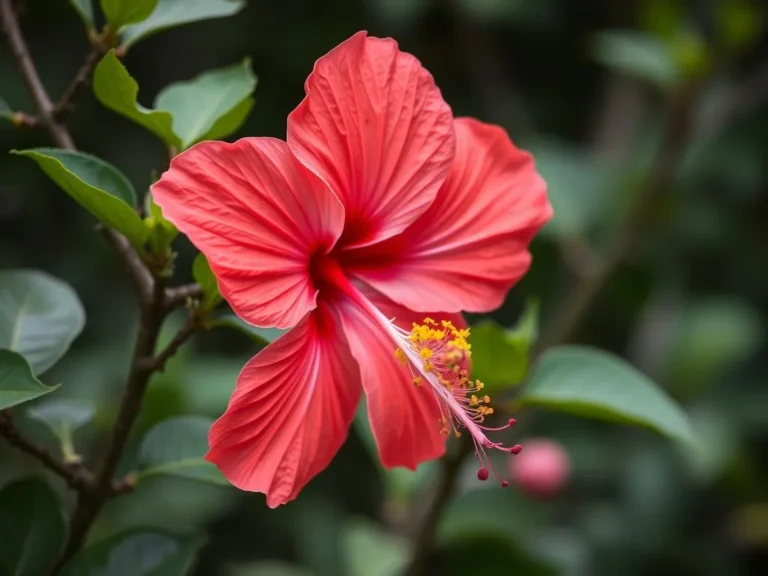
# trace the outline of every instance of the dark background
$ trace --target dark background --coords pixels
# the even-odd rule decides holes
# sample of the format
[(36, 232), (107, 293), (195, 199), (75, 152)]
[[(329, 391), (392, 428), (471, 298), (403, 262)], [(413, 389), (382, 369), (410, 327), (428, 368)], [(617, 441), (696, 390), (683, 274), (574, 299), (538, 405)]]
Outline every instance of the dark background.
[[(601, 63), (617, 52), (594, 53), (597, 32), (627, 29), (666, 48), (682, 76), (701, 79), (691, 104), (696, 107), (689, 143), (672, 185), (661, 195), (626, 261), (619, 267), (574, 339), (619, 353), (665, 387), (687, 409), (706, 444), (700, 455), (687, 453), (652, 433), (572, 417), (523, 411), (518, 437), (546, 436), (562, 442), (574, 462), (568, 487), (551, 502), (537, 502), (515, 491), (479, 490), (471, 462), (442, 526), (429, 574), (718, 575), (765, 574), (768, 567), (768, 366), (764, 336), (768, 301), (768, 44), (765, 3), (730, 0), (581, 0), (251, 0), (240, 15), (165, 31), (134, 46), (123, 61), (140, 86), (139, 100), (147, 106), (163, 86), (250, 57), (259, 80), (254, 111), (238, 134), (285, 137), (285, 118), (303, 96), (303, 83), (316, 58), (360, 29), (396, 39), (432, 72), (454, 112), (503, 125), (516, 143), (535, 152), (557, 216), (534, 243), (534, 266), (495, 317), (501, 324), (513, 325), (528, 295), (540, 296), (545, 328), (592, 258), (610, 247), (612, 230), (651, 167), (673, 91), (635, 73), (644, 63), (607, 67)], [(356, 431), (331, 465), (292, 504), (270, 512), (263, 497), (181, 480), (156, 479), (110, 504), (91, 536), (96, 539), (131, 526), (159, 526), (182, 531), (204, 530), (209, 537), (195, 574), (233, 576), (305, 572), (267, 572), (263, 560), (280, 560), (321, 576), (390, 574), (376, 569), (407, 546), (411, 515), (434, 487), (428, 473), (399, 492), (377, 466)], [(96, 454), (113, 417), (127, 368), (136, 315), (129, 285), (89, 217), (27, 160), (0, 154), (0, 267), (42, 268), (72, 284), (85, 304), (89, 323), (71, 351), (45, 380), (64, 383), (62, 394), (92, 398), (99, 410), (96, 422), (77, 437), (85, 456)], [(136, 437), (161, 418), (176, 414), (221, 414), (242, 363), (255, 351), (251, 342), (236, 333), (217, 331), (198, 336), (151, 386)], [(87, 89), (69, 123), (77, 146), (118, 165), (141, 191), (167, 162), (161, 143), (145, 130), (101, 107)], [(54, 96), (65, 89), (89, 49), (81, 23), (65, 0), (27, 0), (22, 24), (45, 84)], [(0, 94), (16, 109), (32, 111), (32, 105), (4, 44), (0, 52)], [(0, 125), (0, 150), (48, 145), (43, 134)], [(32, 469), (28, 460), (0, 445), (0, 480)], [(178, 240), (177, 278), (188, 281), (193, 250)]]

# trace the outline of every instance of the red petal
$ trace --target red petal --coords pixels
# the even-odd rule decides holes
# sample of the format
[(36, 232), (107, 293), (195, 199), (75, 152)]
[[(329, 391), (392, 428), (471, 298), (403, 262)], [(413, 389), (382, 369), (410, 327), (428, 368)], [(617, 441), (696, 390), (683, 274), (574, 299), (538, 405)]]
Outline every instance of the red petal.
[[(444, 453), (446, 436), (441, 435), (440, 411), (432, 390), (426, 385), (415, 387), (409, 369), (398, 361), (394, 354), (396, 345), (381, 327), (364, 311), (349, 299), (338, 304), (342, 321), (352, 353), (358, 363), (367, 400), (367, 409), (372, 431), (376, 441), (381, 462), (386, 467), (404, 466), (413, 470), (422, 462), (439, 457)], [(411, 311), (399, 306), (378, 293), (368, 289), (365, 294), (386, 318), (395, 318), (395, 324), (409, 330), (413, 322), (422, 322), (426, 314)], [(449, 315), (436, 313), (428, 315), (437, 320), (450, 319), (457, 326), (467, 325), (461, 315)]]
[(216, 464), (229, 481), (240, 489), (265, 493), (268, 505), (273, 508), (295, 499), (300, 490), (316, 475), (326, 467), (345, 440), (361, 396), (359, 373), (335, 317), (331, 311), (321, 307), (306, 317), (295, 327), (268, 346), (248, 363), (241, 373), (226, 413), (212, 425), (209, 438), (210, 451), (206, 458)]
[(415, 223), (399, 236), (381, 244), (347, 254), (346, 271), (364, 280), (400, 304), (416, 310), (439, 309), (450, 311), (489, 311), (501, 305), (507, 292), (527, 271), (531, 258), (527, 248), (534, 235), (553, 214), (546, 195), (546, 184), (535, 170), (531, 155), (515, 147), (503, 129), (468, 118), (455, 120), (457, 143), (456, 156), (451, 174), (432, 205)]
[(233, 144), (221, 142), (203, 142), (175, 157), (169, 169), (152, 188), (154, 198), (168, 218), (206, 255), (218, 280), (220, 290), (238, 315), (251, 324), (284, 328), (293, 326), (315, 305), (317, 291), (310, 281), (309, 264), (312, 254), (329, 251), (343, 230), (344, 209), (330, 190), (312, 173), (297, 161), (284, 142), (269, 138), (244, 138)]
[(325, 181), (344, 203), (348, 215), (342, 245), (366, 245), (396, 235), (414, 221), (431, 203), (449, 171), (454, 152), (454, 139), (451, 110), (444, 101), (431, 76), (414, 56), (400, 51), (395, 40), (368, 37), (361, 31), (318, 60), (305, 85), (306, 97), (288, 118), (288, 143), (298, 158)]

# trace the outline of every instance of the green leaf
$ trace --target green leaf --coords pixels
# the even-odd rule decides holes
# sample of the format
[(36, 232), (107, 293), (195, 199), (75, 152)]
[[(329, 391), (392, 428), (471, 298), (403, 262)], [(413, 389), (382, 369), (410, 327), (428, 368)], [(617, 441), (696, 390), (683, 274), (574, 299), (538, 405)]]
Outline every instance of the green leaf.
[(596, 33), (592, 46), (592, 54), (595, 60), (610, 68), (645, 80), (665, 89), (672, 87), (680, 78), (680, 73), (671, 50), (662, 39), (649, 35), (636, 32), (622, 31)]
[(518, 385), (526, 378), (529, 368), (531, 347), (536, 338), (538, 327), (538, 303), (530, 300), (516, 326), (508, 331), (491, 320), (484, 321), (471, 328), (472, 356), (472, 376), (483, 381), (488, 392), (500, 390)]
[(36, 420), (47, 426), (59, 439), (63, 458), (68, 463), (75, 463), (81, 460), (74, 447), (73, 435), (77, 430), (91, 421), (95, 414), (95, 406), (91, 401), (71, 398), (55, 398), (37, 404), (26, 411), (31, 419)]
[(348, 523), (343, 532), (344, 547), (348, 564), (350, 576), (395, 576), (401, 573), (406, 564), (409, 554), (409, 545), (407, 541), (367, 521), (360, 520)]
[(199, 141), (225, 137), (238, 129), (247, 116), (253, 104), (252, 93), (256, 86), (256, 78), (251, 70), (250, 58), (246, 58), (240, 63), (228, 67), (206, 72), (189, 81), (176, 83), (169, 86), (160, 93), (155, 101), (155, 108), (168, 111), (173, 117), (173, 130), (182, 143), (182, 148), (187, 148)]
[(197, 552), (204, 542), (195, 536), (177, 535), (155, 530), (135, 530), (102, 540), (80, 552), (64, 569), (61, 576), (183, 576), (188, 574), (193, 565)]
[(66, 536), (66, 527), (64, 517), (55, 494), (43, 480), (34, 478), (16, 481), (7, 485), (0, 492), (0, 569), (3, 575), (16, 576), (43, 576), (49, 573), (61, 550)]
[(104, 56), (97, 66), (94, 72), (93, 87), (95, 95), (104, 106), (126, 117), (149, 130), (158, 136), (170, 147), (181, 148), (181, 142), (173, 132), (172, 127), (173, 120), (171, 114), (165, 111), (151, 110), (140, 105), (137, 100), (138, 92), (138, 85), (115, 55), (113, 49)]
[(108, 23), (111, 25), (114, 30), (118, 30), (124, 26), (130, 24), (135, 24), (143, 21), (149, 17), (157, 6), (158, 0), (101, 0), (101, 6)]
[(37, 163), (40, 167), (53, 181), (100, 221), (123, 234), (137, 247), (142, 246), (149, 236), (149, 231), (134, 208), (136, 204), (136, 194), (129, 180), (115, 167), (96, 157), (83, 153), (51, 148), (38, 148), (26, 150), (14, 150), (13, 153), (29, 157)]
[(599, 350), (581, 346), (565, 346), (552, 349), (543, 355), (532, 371), (528, 384), (523, 390), (519, 400), (521, 406), (536, 406), (609, 421), (643, 426), (692, 446), (696, 445), (694, 433), (688, 418), (683, 410), (660, 388), (646, 376), (620, 358)]
[(142, 469), (136, 480), (156, 475), (174, 476), (223, 485), (230, 485), (213, 464), (203, 459), (208, 449), (208, 434), (212, 421), (203, 417), (185, 416), (164, 420), (147, 433), (140, 446), (139, 462)]
[(261, 328), (253, 326), (231, 313), (225, 313), (210, 322), (210, 327), (227, 327), (235, 329), (247, 335), (256, 343), (262, 346), (265, 346), (272, 342), (282, 335), (286, 331), (275, 328)]
[(60, 359), (83, 328), (85, 323), (85, 312), (75, 292), (65, 283), (43, 272), (31, 270), (0, 271), (0, 348), (12, 350), (22, 355), (31, 366), (33, 374), (39, 375), (52, 366)]
[(0, 118), (5, 120), (12, 121), (14, 112), (13, 111), (4, 99), (0, 98)]
[(22, 356), (9, 350), (0, 350), (0, 411), (39, 397), (57, 389), (58, 387), (47, 387), (32, 374), (30, 367)]
[(207, 259), (203, 253), (199, 253), (193, 263), (193, 276), (195, 281), (200, 285), (203, 292), (203, 299), (202, 303), (203, 309), (207, 311), (213, 309), (222, 301), (222, 297), (219, 291), (217, 279), (211, 269)]
[(94, 29), (94, 24), (92, 0), (69, 0), (70, 4), (74, 8), (78, 15), (82, 20), (88, 30)]
[(441, 546), (451, 546), (463, 541), (476, 538), (500, 536), (514, 539), (524, 537), (547, 525), (554, 509), (549, 504), (525, 499), (520, 493), (511, 489), (502, 491), (497, 485), (486, 488), (478, 488), (462, 494), (451, 501), (438, 527), (436, 542)]
[(229, 16), (235, 14), (244, 8), (245, 4), (244, 0), (159, 0), (153, 13), (143, 22), (125, 28), (122, 35), (124, 45), (128, 47), (149, 36), (165, 29), (193, 22)]

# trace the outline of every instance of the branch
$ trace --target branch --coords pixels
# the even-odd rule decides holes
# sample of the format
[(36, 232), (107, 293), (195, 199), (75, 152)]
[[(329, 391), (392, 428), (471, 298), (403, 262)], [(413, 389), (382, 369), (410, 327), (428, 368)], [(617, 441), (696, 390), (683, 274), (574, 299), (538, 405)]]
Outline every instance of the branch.
[(153, 372), (161, 372), (165, 370), (165, 365), (169, 359), (173, 357), (180, 347), (200, 328), (200, 324), (194, 310), (190, 310), (185, 323), (164, 349), (152, 359), (150, 367)]
[(54, 114), (56, 118), (60, 120), (74, 108), (74, 103), (81, 89), (85, 87), (90, 81), (92, 72), (101, 57), (105, 52), (104, 47), (99, 44), (95, 44), (93, 48), (86, 58), (70, 84), (64, 92), (54, 107)]
[(189, 298), (200, 298), (203, 296), (202, 289), (198, 284), (194, 283), (166, 289), (165, 299), (166, 305), (166, 309), (171, 309), (185, 305)]
[(48, 132), (52, 140), (61, 148), (74, 149), (74, 144), (66, 128), (56, 120), (53, 105), (35, 67), (28, 49), (21, 32), (11, 0), (0, 0), (0, 22), (4, 34), (7, 38), (12, 55), (20, 70), (32, 96), (39, 113), (39, 122)]
[(10, 414), (6, 412), (0, 412), (0, 436), (4, 437), (9, 444), (39, 461), (42, 465), (63, 478), (69, 487), (81, 493), (91, 488), (93, 484), (93, 478), (89, 471), (78, 464), (67, 464), (61, 461), (44, 448), (37, 445), (30, 440), (24, 437), (14, 425)]
[[(671, 100), (668, 120), (663, 143), (643, 185), (639, 190), (623, 222), (617, 227), (614, 239), (609, 242), (608, 254), (596, 264), (597, 268), (593, 274), (585, 276), (565, 304), (562, 313), (556, 316), (559, 321), (542, 346), (537, 346), (536, 354), (547, 347), (567, 341), (579, 326), (617, 267), (632, 249), (650, 211), (658, 197), (667, 191), (673, 181), (679, 161), (690, 131), (693, 106), (697, 93), (697, 86), (689, 85), (681, 87)], [(452, 494), (464, 457), (472, 452), (472, 445), (465, 441), (454, 455), (448, 458), (443, 465), (436, 496), (416, 533), (414, 552), (402, 576), (417, 576), (423, 573), (423, 567), (430, 554), (435, 533), (442, 513)]]
[[(178, 348), (188, 335), (175, 339), (157, 360), (154, 355), (159, 332), (167, 311), (165, 289), (161, 281), (155, 278), (126, 238), (114, 230), (104, 228), (103, 232), (127, 268), (137, 293), (140, 313), (138, 330), (130, 369), (119, 411), (103, 463), (86, 487), (80, 490), (77, 504), (70, 523), (70, 536), (63, 553), (51, 574), (57, 574), (80, 548), (90, 527), (109, 498), (131, 488), (120, 481), (113, 483), (113, 476), (125, 448), (130, 431), (140, 411), (143, 397), (151, 376)], [(55, 144), (61, 148), (75, 150), (75, 145), (65, 125), (58, 120), (55, 108), (40, 79), (20, 30), (18, 21), (10, 0), (0, 0), (0, 22), (14, 57), (36, 104), (39, 125), (46, 130)], [(55, 459), (42, 455), (5, 425), (3, 434), (24, 450), (33, 453), (47, 465), (60, 468)], [(73, 86), (83, 84), (77, 77)], [(72, 91), (72, 98), (77, 91), (75, 86)], [(64, 97), (70, 98), (68, 89)], [(91, 75), (87, 70), (83, 75)]]

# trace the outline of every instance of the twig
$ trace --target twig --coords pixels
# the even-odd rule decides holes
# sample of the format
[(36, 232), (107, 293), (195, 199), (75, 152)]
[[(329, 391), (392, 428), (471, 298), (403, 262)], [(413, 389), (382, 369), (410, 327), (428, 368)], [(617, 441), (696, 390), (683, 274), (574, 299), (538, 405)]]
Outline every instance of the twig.
[(185, 305), (189, 298), (199, 298), (203, 295), (201, 287), (195, 283), (169, 288), (166, 289), (165, 301), (167, 309), (171, 309)]
[(617, 226), (613, 239), (609, 242), (606, 254), (598, 260), (594, 273), (585, 278), (563, 303), (560, 313), (554, 316), (558, 319), (555, 326), (538, 344), (539, 350), (555, 344), (568, 341), (594, 303), (615, 270), (631, 250), (658, 198), (667, 192), (674, 179), (678, 165), (691, 129), (695, 100), (698, 89), (697, 84), (683, 84), (671, 98), (663, 141), (653, 164), (644, 183), (636, 195), (624, 218)]
[(461, 465), (465, 457), (472, 451), (472, 444), (469, 434), (464, 434), (458, 446), (440, 461), (439, 479), (433, 498), (429, 503), (426, 511), (414, 536), (414, 553), (402, 575), (403, 576), (418, 576), (422, 574), (425, 565), (432, 551), (435, 533), (443, 511), (450, 500), (455, 488), (456, 479), (461, 469)]
[(97, 43), (89, 53), (70, 84), (66, 89), (54, 107), (54, 114), (59, 121), (64, 118), (74, 107), (74, 103), (81, 89), (85, 87), (89, 82), (93, 71), (100, 58), (105, 52), (104, 47)]
[(0, 22), (4, 34), (7, 38), (11, 52), (20, 69), (38, 110), (40, 123), (44, 126), (58, 147), (73, 150), (75, 146), (69, 133), (65, 127), (56, 120), (54, 113), (54, 107), (38, 74), (20, 30), (14, 9), (11, 0), (0, 0)]
[[(583, 277), (570, 298), (566, 302), (562, 313), (556, 316), (559, 321), (544, 343), (538, 346), (534, 354), (550, 346), (566, 341), (580, 325), (594, 302), (617, 267), (630, 251), (656, 199), (667, 190), (672, 182), (685, 143), (689, 134), (694, 100), (697, 92), (695, 85), (682, 86), (672, 98), (664, 140), (660, 150), (644, 184), (639, 191), (625, 219), (617, 228), (614, 240), (610, 242), (608, 254), (599, 263), (593, 274)], [(434, 537), (442, 512), (449, 500), (464, 457), (471, 452), (472, 446), (466, 442), (443, 466), (436, 497), (416, 533), (413, 554), (402, 576), (417, 576), (423, 573), (423, 567), (430, 554)]]
[(57, 458), (46, 449), (37, 445), (25, 437), (14, 425), (10, 414), (6, 412), (0, 412), (0, 436), (4, 437), (8, 443), (37, 460), (44, 466), (64, 479), (69, 487), (78, 492), (83, 492), (91, 488), (93, 484), (93, 478), (89, 471), (78, 464), (66, 464)]
[(159, 372), (164, 372), (166, 362), (173, 357), (180, 347), (200, 328), (200, 324), (194, 310), (190, 310), (185, 323), (170, 342), (166, 346), (165, 348), (152, 359), (150, 367), (152, 371)]

